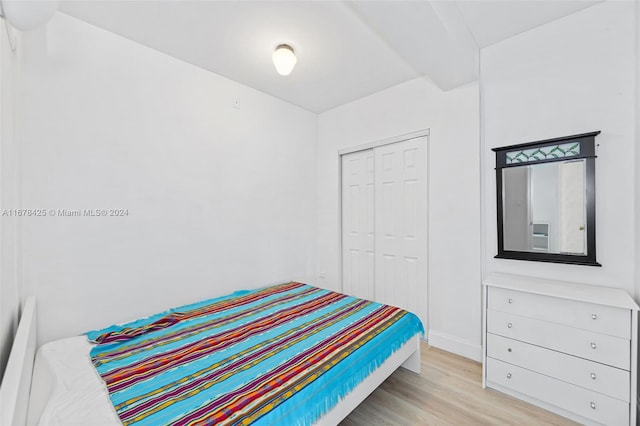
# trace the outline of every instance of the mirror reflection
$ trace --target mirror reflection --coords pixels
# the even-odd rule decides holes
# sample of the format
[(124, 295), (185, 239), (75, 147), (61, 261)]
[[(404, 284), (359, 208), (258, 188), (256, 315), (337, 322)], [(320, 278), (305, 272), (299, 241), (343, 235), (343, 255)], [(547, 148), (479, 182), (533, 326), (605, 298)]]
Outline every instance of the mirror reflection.
[(579, 159), (536, 164), (502, 169), (502, 185), (504, 250), (549, 253), (587, 255), (586, 166), (586, 159)]

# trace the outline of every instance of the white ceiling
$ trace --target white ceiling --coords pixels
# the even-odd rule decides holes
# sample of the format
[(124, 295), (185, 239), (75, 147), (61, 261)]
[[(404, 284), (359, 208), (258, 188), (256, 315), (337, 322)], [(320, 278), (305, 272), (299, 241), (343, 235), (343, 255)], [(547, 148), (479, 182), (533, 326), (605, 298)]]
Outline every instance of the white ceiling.
[[(292, 1), (240, 1), (186, 0), (176, 1), (97, 0), (93, 1), (61, 1), (60, 11), (175, 57), (249, 86), (314, 112), (322, 112), (419, 76), (428, 77), (445, 91), (477, 79), (479, 49), (590, 6), (598, 1), (561, 1), (553, 0), (515, 1)], [(299, 60), (292, 74), (286, 78), (277, 74), (271, 62), (271, 52), (280, 43), (287, 43), (294, 47)]]
[(525, 1), (499, 1), (478, 0), (474, 1), (456, 1), (457, 5), (469, 29), (473, 34), (479, 48), (485, 47), (549, 22), (571, 14), (602, 1), (566, 1), (562, 0), (548, 1), (543, 0)]

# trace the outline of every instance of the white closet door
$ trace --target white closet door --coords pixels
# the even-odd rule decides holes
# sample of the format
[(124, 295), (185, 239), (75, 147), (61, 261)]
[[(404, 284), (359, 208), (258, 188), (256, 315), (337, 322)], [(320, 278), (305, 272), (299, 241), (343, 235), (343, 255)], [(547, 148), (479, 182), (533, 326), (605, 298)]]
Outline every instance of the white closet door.
[(343, 291), (348, 294), (370, 300), (374, 299), (373, 289), (374, 275), (374, 150), (366, 150), (343, 155), (342, 160), (342, 235)]
[(560, 224), (559, 231), (560, 236), (559, 251), (567, 253), (586, 254), (586, 214), (585, 203), (586, 191), (585, 160), (570, 161), (559, 163), (559, 198)]
[(418, 314), (426, 327), (427, 285), (427, 185), (426, 136), (375, 148), (375, 299), (380, 302), (400, 307)]

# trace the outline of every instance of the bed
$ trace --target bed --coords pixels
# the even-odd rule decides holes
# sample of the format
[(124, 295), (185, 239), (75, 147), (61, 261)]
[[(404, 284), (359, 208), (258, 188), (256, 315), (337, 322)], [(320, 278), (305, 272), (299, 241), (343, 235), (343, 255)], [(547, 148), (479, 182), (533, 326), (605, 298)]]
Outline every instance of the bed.
[(112, 326), (42, 345), (35, 359), (35, 301), (30, 299), (25, 307), (0, 393), (2, 401), (2, 424), (84, 425), (153, 424), (305, 424), (336, 425), (343, 419), (400, 365), (419, 374), (420, 364), (419, 340), (423, 329), (416, 316), (403, 310), (303, 284), (293, 282), (256, 290), (245, 291), (177, 308), (125, 324)]

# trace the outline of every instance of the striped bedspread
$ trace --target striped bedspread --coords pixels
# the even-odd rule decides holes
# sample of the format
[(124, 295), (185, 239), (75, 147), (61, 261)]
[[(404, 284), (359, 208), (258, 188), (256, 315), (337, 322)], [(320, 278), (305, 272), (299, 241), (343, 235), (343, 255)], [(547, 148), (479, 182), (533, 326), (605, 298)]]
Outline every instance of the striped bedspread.
[(98, 344), (91, 351), (92, 363), (104, 381), (117, 414), (124, 424), (155, 425), (169, 424), (182, 425), (260, 424), (303, 425), (314, 423), (416, 333), (423, 332), (422, 324), (416, 316), (403, 310), (303, 284), (292, 282), (258, 290), (237, 292), (231, 295), (181, 307), (130, 323), (87, 333), (89, 340)]

